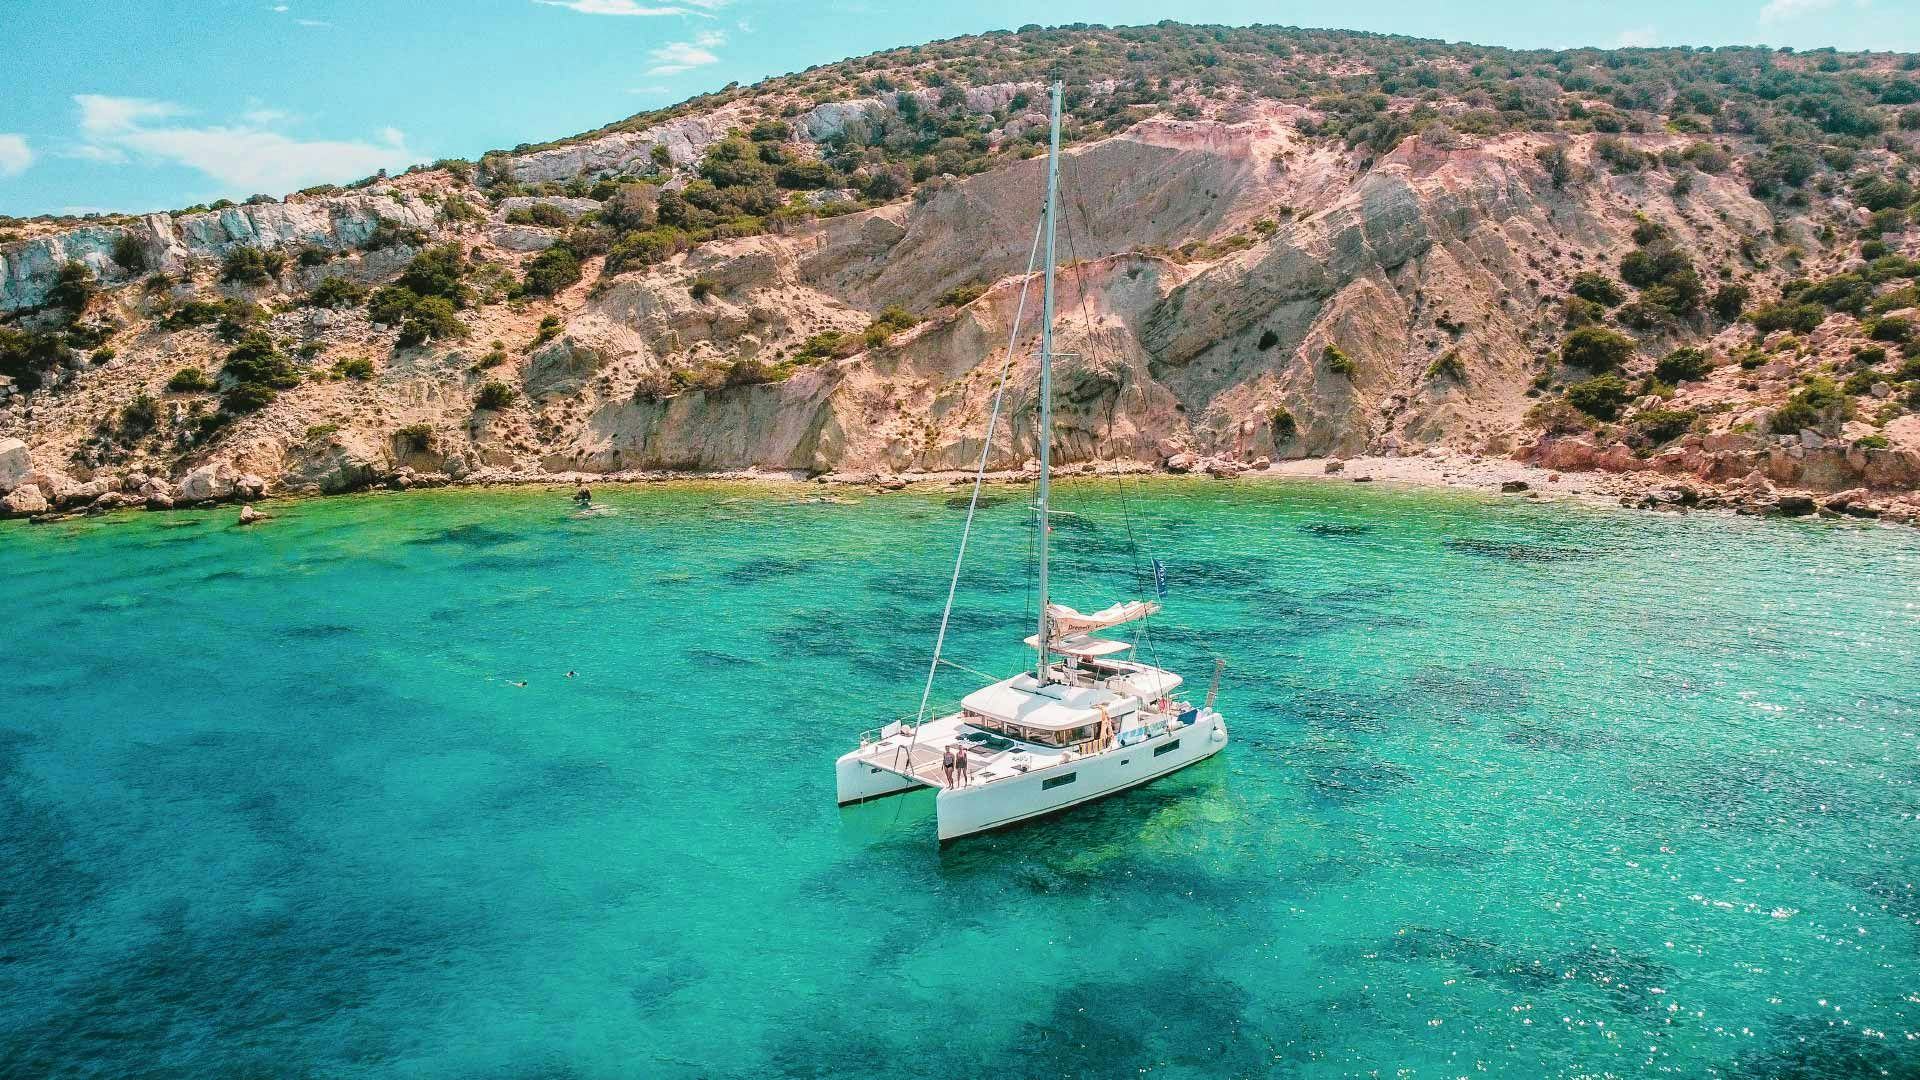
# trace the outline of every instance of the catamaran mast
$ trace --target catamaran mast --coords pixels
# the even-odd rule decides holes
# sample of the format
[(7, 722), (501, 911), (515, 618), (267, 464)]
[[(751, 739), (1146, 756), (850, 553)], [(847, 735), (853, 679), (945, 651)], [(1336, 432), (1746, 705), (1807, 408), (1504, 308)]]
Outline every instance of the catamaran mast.
[(1038, 420), (1039, 474), (1036, 499), (1039, 531), (1038, 578), (1039, 617), (1036, 676), (1041, 685), (1047, 683), (1050, 633), (1048, 576), (1050, 448), (1052, 434), (1051, 379), (1055, 301), (1055, 235), (1062, 83), (1056, 80), (1051, 89), (1051, 124), (1048, 161), (1045, 220), (1045, 263)]

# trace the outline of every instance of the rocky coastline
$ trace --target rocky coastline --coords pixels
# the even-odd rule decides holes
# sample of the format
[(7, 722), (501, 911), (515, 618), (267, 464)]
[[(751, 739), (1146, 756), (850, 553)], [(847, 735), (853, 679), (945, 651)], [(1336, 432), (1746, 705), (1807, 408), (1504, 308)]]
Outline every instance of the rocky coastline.
[[(1566, 452), (1537, 450), (1510, 457), (1467, 454), (1432, 448), (1416, 453), (1244, 461), (1177, 453), (1158, 465), (1124, 461), (1083, 462), (1062, 467), (1059, 476), (1179, 476), (1198, 481), (1321, 481), (1497, 493), (1530, 499), (1557, 499), (1659, 512), (1720, 511), (1749, 516), (1855, 518), (1920, 527), (1920, 493), (1853, 488), (1825, 492), (1776, 483), (1762, 467), (1727, 479), (1646, 469), (1622, 471), (1558, 469), (1550, 464)], [(916, 487), (965, 488), (974, 474), (964, 471), (840, 471), (821, 473), (756, 469), (707, 471), (633, 470), (609, 473), (525, 471), (487, 467), (458, 476), (401, 465), (383, 473), (365, 469), (344, 486), (292, 488), (221, 462), (198, 467), (176, 481), (138, 471), (80, 479), (56, 469), (36, 465), (20, 440), (0, 440), (0, 518), (44, 524), (129, 510), (162, 511), (240, 505), (245, 524), (266, 519), (251, 507), (260, 502), (356, 493), (451, 488), (616, 486), (712, 482), (805, 484), (872, 492), (894, 492)], [(1031, 483), (1037, 466), (1029, 460), (1023, 469), (991, 471), (985, 475), (989, 484)]]

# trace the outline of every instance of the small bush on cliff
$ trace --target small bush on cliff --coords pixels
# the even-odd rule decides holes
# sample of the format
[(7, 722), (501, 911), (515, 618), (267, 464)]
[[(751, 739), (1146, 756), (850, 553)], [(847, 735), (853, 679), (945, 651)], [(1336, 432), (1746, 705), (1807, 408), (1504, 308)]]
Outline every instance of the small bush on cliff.
[(1619, 284), (1605, 274), (1595, 271), (1584, 271), (1575, 275), (1570, 284), (1569, 291), (1575, 296), (1603, 307), (1612, 307), (1624, 301), (1625, 293)]
[(1269, 329), (1262, 332), (1256, 343), (1257, 350), (1268, 351), (1275, 347), (1280, 341), (1279, 335), (1274, 331)]
[(985, 287), (977, 284), (967, 284), (946, 290), (937, 299), (936, 303), (941, 306), (958, 308), (963, 307), (985, 293)]
[(572, 218), (565, 210), (549, 203), (536, 203), (529, 206), (518, 207), (508, 212), (504, 220), (509, 224), (533, 225), (551, 228), (564, 228), (571, 224)]
[(1732, 284), (1720, 286), (1708, 303), (1709, 309), (1715, 317), (1725, 322), (1731, 322), (1739, 318), (1750, 296), (1750, 291), (1747, 286)]
[(47, 295), (49, 303), (68, 312), (70, 316), (77, 316), (85, 311), (98, 291), (98, 285), (92, 270), (83, 263), (76, 261), (69, 261), (62, 264)]
[(427, 235), (423, 230), (382, 217), (361, 245), (362, 250), (369, 251), (382, 250), (389, 247), (400, 246), (416, 248), (424, 246), (427, 242)]
[(375, 373), (375, 368), (371, 360), (365, 357), (345, 357), (336, 361), (330, 369), (333, 376), (337, 378), (362, 381), (372, 378)]
[(1430, 381), (1444, 379), (1463, 384), (1469, 380), (1464, 362), (1457, 349), (1449, 349), (1446, 353), (1434, 360), (1429, 366), (1426, 372), (1426, 378)]
[(74, 353), (58, 333), (16, 329), (0, 324), (0, 374), (12, 378), (20, 390), (33, 390), (42, 386), (46, 375), (67, 363)]
[(1295, 438), (1298, 432), (1297, 420), (1287, 407), (1281, 406), (1275, 409), (1270, 421), (1273, 441), (1276, 447)]
[(1692, 348), (1681, 348), (1670, 353), (1656, 364), (1653, 375), (1658, 381), (1669, 384), (1702, 379), (1712, 370), (1710, 357), (1703, 350)]
[(1829, 430), (1851, 415), (1851, 402), (1841, 387), (1825, 376), (1809, 375), (1804, 379), (1802, 387), (1774, 412), (1769, 422), (1769, 432), (1776, 434), (1792, 434), (1804, 429)]
[(213, 390), (215, 385), (201, 369), (196, 367), (181, 368), (171, 376), (166, 384), (166, 391), (177, 393), (199, 393)]
[(1908, 319), (1896, 317), (1884, 317), (1870, 321), (1862, 326), (1872, 340), (1891, 343), (1904, 343), (1914, 338), (1914, 327)]
[(431, 425), (424, 423), (417, 423), (400, 428), (394, 433), (395, 444), (404, 453), (416, 454), (429, 452), (432, 448), (434, 432)]
[(222, 260), (220, 280), (224, 283), (248, 285), (264, 285), (273, 282), (285, 267), (286, 257), (284, 253), (276, 251), (269, 252), (253, 246), (241, 246), (230, 250)]
[(368, 291), (366, 287), (350, 279), (334, 275), (330, 275), (320, 280), (302, 302), (308, 306), (336, 309), (355, 305), (365, 299)]
[(145, 250), (136, 237), (129, 233), (121, 233), (115, 240), (110, 254), (114, 262), (129, 272), (139, 273), (147, 270), (147, 260)]
[(227, 414), (240, 415), (259, 410), (275, 400), (278, 391), (292, 388), (300, 383), (298, 372), (267, 333), (256, 330), (245, 334), (229, 354), (220, 374), (228, 384), (222, 395), (221, 408)]
[(495, 411), (509, 407), (517, 398), (517, 393), (509, 384), (495, 380), (490, 380), (482, 385), (475, 398), (475, 406), (477, 410)]
[(548, 248), (528, 263), (520, 290), (523, 295), (551, 297), (581, 280), (583, 275), (580, 257), (569, 244), (561, 243)]
[(1690, 409), (1649, 409), (1637, 413), (1632, 419), (1631, 424), (1637, 441), (1649, 446), (1660, 446), (1675, 439), (1688, 432), (1699, 418), (1698, 411)]
[(1355, 376), (1357, 369), (1355, 362), (1335, 344), (1328, 343), (1323, 350), (1322, 359), (1329, 370), (1350, 380)]
[(1782, 301), (1755, 310), (1750, 317), (1757, 331), (1764, 335), (1783, 330), (1790, 330), (1801, 333), (1810, 333), (1825, 320), (1827, 312), (1821, 305), (1810, 303), (1794, 303)]
[(1627, 382), (1617, 375), (1609, 373), (1596, 376), (1570, 385), (1566, 392), (1566, 402), (1581, 412), (1602, 420), (1614, 420), (1620, 409), (1633, 395)]
[(1636, 344), (1634, 340), (1626, 335), (1600, 326), (1589, 325), (1580, 327), (1569, 334), (1562, 347), (1562, 359), (1565, 364), (1600, 373), (1619, 367), (1631, 356)]

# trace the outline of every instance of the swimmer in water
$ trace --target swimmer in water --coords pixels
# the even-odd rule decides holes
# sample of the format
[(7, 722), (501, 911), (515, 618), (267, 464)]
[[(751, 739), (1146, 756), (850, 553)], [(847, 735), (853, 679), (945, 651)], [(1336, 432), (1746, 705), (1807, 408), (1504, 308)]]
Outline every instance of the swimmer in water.
[(525, 688), (528, 684), (525, 680), (517, 681), (509, 680), (510, 683), (515, 686), (521, 688)]
[(569, 670), (566, 674), (566, 678), (572, 678), (576, 677), (577, 673), (573, 670)]

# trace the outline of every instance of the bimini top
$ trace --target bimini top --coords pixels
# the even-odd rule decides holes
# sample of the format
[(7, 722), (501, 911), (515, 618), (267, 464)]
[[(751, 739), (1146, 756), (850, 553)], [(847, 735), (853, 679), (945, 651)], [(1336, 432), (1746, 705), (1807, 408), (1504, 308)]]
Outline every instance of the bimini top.
[(1051, 683), (1041, 687), (1032, 672), (1024, 672), (1009, 679), (987, 686), (968, 695), (962, 701), (963, 709), (992, 719), (1034, 728), (1065, 729), (1099, 723), (1103, 706), (1108, 717), (1116, 720), (1136, 712), (1139, 700), (1103, 688)]
[(1097, 612), (1082, 613), (1069, 606), (1049, 603), (1046, 608), (1051, 631), (1056, 636), (1076, 635), (1120, 625), (1148, 617), (1160, 611), (1160, 605), (1150, 601), (1131, 601), (1114, 604)]

